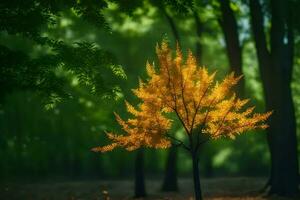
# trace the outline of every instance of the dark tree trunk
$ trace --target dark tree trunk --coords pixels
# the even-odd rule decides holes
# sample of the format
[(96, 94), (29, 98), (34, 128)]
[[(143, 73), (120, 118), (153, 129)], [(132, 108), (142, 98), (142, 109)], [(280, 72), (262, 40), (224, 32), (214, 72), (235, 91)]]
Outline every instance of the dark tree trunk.
[[(258, 59), (260, 74), (263, 84), (264, 93), (266, 105), (266, 110), (272, 110), (271, 101), (272, 103), (272, 97), (271, 90), (272, 92), (271, 73), (271, 60), (269, 51), (267, 47), (267, 42), (264, 30), (263, 19), (263, 15), (261, 6), (257, 0), (250, 0), (249, 3), (252, 29), (255, 42), (257, 58)], [(263, 189), (263, 193), (271, 184), (271, 179), (273, 176), (273, 159), (274, 153), (272, 152), (273, 148), (271, 148), (271, 138), (272, 126), (267, 129), (267, 139), (268, 145), (270, 152), (271, 163), (270, 176), (266, 184)]]
[[(278, 111), (274, 121), (277, 122), (278, 129), (272, 133), (271, 141), (271, 146), (276, 153), (274, 157), (273, 176), (271, 180), (271, 193), (287, 196), (295, 195), (298, 191), (298, 168), (297, 147), (297, 143), (294, 110), (290, 84), (291, 80), (293, 61), (293, 47), (294, 43), (293, 38), (293, 28), (291, 23), (288, 23), (287, 8), (288, 8), (287, 1), (281, 0), (272, 0), (271, 3), (272, 18), (271, 37), (271, 59), (273, 71), (278, 76), (277, 80), (281, 86), (278, 90), (278, 105), (274, 108), (278, 108)], [(288, 39), (287, 44), (284, 43), (284, 39), (288, 34)]]
[[(178, 191), (177, 167), (178, 147), (174, 146), (172, 146), (169, 150), (168, 154), (167, 159), (165, 170), (164, 178), (162, 186), (162, 191)], [(173, 19), (167, 12), (163, 6), (164, 5), (160, 5), (160, 8), (168, 23), (171, 29), (173, 36), (180, 48), (181, 46), (180, 37), (177, 28)]]
[(174, 146), (173, 146), (169, 149), (168, 156), (165, 171), (164, 182), (163, 180), (162, 190), (165, 191), (178, 191), (177, 166), (177, 154), (178, 148)]
[(145, 197), (146, 195), (145, 183), (144, 172), (144, 148), (143, 150), (142, 148), (137, 150), (135, 164), (135, 198)]
[[(230, 0), (220, 0), (221, 16), (219, 20), (220, 25), (222, 29), (224, 35), (226, 46), (228, 59), (229, 61), (231, 71), (235, 72), (236, 75), (242, 75), (242, 48), (239, 41), (238, 28), (234, 13), (230, 6)], [(243, 79), (242, 78), (237, 87), (237, 92), (239, 96), (243, 96), (244, 94), (244, 90), (245, 84)]]
[(163, 15), (166, 19), (171, 29), (171, 31), (175, 40), (175, 42), (177, 42), (179, 46), (181, 46), (180, 42), (180, 38), (179, 33), (177, 29), (176, 25), (173, 19), (168, 13), (163, 5), (159, 5), (160, 7), (160, 9)]
[(199, 161), (197, 155), (192, 155), (193, 165), (193, 178), (194, 186), (195, 200), (200, 200), (204, 199), (202, 197), (201, 185), (200, 182), (199, 165)]
[[(295, 195), (298, 191), (298, 165), (297, 148), (296, 127), (293, 101), (290, 87), (293, 63), (293, 47), (294, 49), (293, 29), (290, 17), (287, 16), (287, 1), (280, 0), (276, 0), (271, 1), (272, 22), (271, 33), (271, 52), (268, 52), (266, 38), (263, 29), (263, 15), (261, 10), (261, 6), (258, 0), (250, 0), (250, 9), (252, 22), (252, 27), (254, 35), (261, 75), (265, 92), (266, 108), (275, 111), (269, 122), (270, 127), (268, 130), (267, 137), (271, 155), (271, 172), (269, 181), (270, 183), (270, 194), (276, 194), (284, 196), (290, 196)], [(287, 44), (284, 43), (284, 39), (287, 34)]]
[(197, 64), (200, 65), (202, 64), (202, 45), (201, 40), (203, 32), (203, 25), (201, 20), (200, 17), (196, 11), (193, 11), (194, 19), (195, 19), (196, 31), (197, 36), (196, 47), (196, 54)]

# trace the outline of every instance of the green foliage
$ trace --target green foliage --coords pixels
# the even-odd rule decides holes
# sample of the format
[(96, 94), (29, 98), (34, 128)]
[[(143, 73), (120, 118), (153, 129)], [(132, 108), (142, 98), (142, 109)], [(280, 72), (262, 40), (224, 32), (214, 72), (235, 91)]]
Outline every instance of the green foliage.
[(33, 38), (37, 41), (42, 42), (43, 37), (40, 36), (41, 28), (49, 23), (54, 23), (53, 17), (58, 15), (62, 12), (66, 10), (74, 10), (74, 12), (85, 20), (96, 25), (97, 26), (101, 27), (105, 25), (105, 20), (101, 12), (107, 5), (106, 1), (102, 0), (84, 0), (80, 1), (64, 0), (63, 1), (39, 0), (37, 1), (33, 0), (25, 1), (14, 0), (10, 1), (2, 1), (0, 4), (1, 11), (0, 16), (0, 31), (6, 31), (10, 34), (21, 34)]
[(57, 75), (57, 70), (61, 68), (65, 71), (72, 74), (78, 79), (79, 84), (88, 88), (92, 94), (100, 96), (104, 94), (115, 96), (117, 89), (117, 83), (119, 78), (124, 78), (125, 74), (120, 66), (116, 67), (114, 58), (112, 54), (91, 43), (85, 41), (68, 44), (58, 39), (48, 37), (43, 34), (43, 28), (51, 24), (56, 23), (62, 12), (72, 10), (77, 16), (99, 28), (109, 28), (101, 11), (107, 7), (107, 3), (103, 1), (26, 1), (26, 3), (19, 1), (6, 1), (1, 2), (0, 25), (0, 31), (3, 31), (10, 35), (13, 35), (34, 41), (34, 45), (41, 45), (45, 48), (49, 48), (50, 52), (39, 56), (33, 59), (28, 52), (22, 52), (17, 49), (12, 49), (0, 43), (0, 74), (2, 78), (0, 92), (4, 95), (15, 89), (24, 90), (34, 90), (44, 95), (49, 102), (55, 101), (71, 96), (64, 90), (64, 86), (67, 82), (64, 77)]
[[(155, 3), (159, 2), (166, 9), (176, 24), (184, 51), (188, 48), (195, 52), (195, 43), (200, 40), (203, 47), (202, 63), (207, 66), (212, 66), (209, 71), (217, 70), (221, 78), (230, 69), (226, 55), (223, 36), (217, 20), (218, 16), (218, 0), (172, 1), (154, 1), (150, 0), (118, 1), (91, 0), (75, 1), (68, 0), (56, 1), (27, 0), (23, 1), (12, 0), (0, 2), (0, 175), (10, 181), (13, 176), (19, 178), (26, 175), (39, 177), (70, 176), (113, 177), (130, 175), (133, 171), (133, 157), (119, 150), (102, 156), (90, 152), (90, 148), (106, 143), (103, 130), (119, 130), (111, 113), (115, 111), (126, 117), (121, 101), (114, 101), (126, 95), (131, 103), (135, 101), (130, 90), (138, 85), (137, 77), (145, 77), (145, 59), (155, 60), (153, 52), (156, 42), (161, 40), (164, 35), (173, 40), (173, 36), (167, 20)], [(248, 134), (232, 142), (224, 141), (204, 146), (201, 163), (203, 174), (220, 175), (267, 175), (268, 156), (267, 147), (263, 134)], [(240, 8), (236, 11), (243, 47), (243, 57), (247, 96), (256, 99), (255, 105), (262, 111), (264, 107), (262, 88), (256, 60), (255, 47), (252, 41), (248, 14), (243, 9), (247, 7), (244, 1), (233, 1), (233, 6)], [(166, 156), (166, 151), (149, 151), (145, 154), (147, 173), (163, 173)], [(296, 57), (292, 84), (296, 113), (296, 117), (300, 116), (299, 69), (300, 60)], [(179, 170), (180, 174), (190, 173), (191, 163), (184, 152), (179, 152), (180, 159)], [(202, 20), (204, 31), (200, 39), (197, 37), (192, 9), (196, 10)], [(296, 35), (295, 55), (299, 55), (299, 35)], [(265, 29), (270, 27), (269, 16), (266, 17)], [(265, 2), (263, 10), (268, 12), (268, 7)], [(181, 135), (180, 130), (171, 130)], [(52, 109), (45, 110), (45, 106)], [(227, 149), (221, 153), (220, 149)], [(170, 40), (174, 47), (174, 41)]]

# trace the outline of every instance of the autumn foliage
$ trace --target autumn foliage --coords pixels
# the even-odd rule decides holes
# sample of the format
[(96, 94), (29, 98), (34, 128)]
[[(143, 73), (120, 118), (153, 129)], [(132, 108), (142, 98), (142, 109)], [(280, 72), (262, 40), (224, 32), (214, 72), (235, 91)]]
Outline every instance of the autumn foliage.
[[(163, 42), (161, 45), (157, 45), (156, 52), (158, 57), (159, 63), (157, 67), (152, 64), (147, 63), (146, 68), (149, 79), (145, 81), (140, 80), (138, 88), (133, 90), (134, 94), (140, 99), (140, 105), (134, 106), (126, 102), (128, 112), (132, 114), (132, 118), (125, 120), (115, 113), (118, 122), (126, 134), (122, 135), (111, 133), (107, 133), (108, 138), (113, 142), (106, 146), (93, 148), (93, 150), (103, 152), (110, 151), (117, 147), (122, 147), (130, 151), (141, 147), (162, 148), (167, 148), (174, 144), (180, 145), (189, 150), (193, 151), (203, 142), (201, 138), (212, 139), (223, 137), (233, 138), (243, 132), (248, 130), (260, 128), (263, 129), (267, 128), (265, 121), (270, 116), (271, 112), (260, 114), (253, 113), (255, 107), (249, 107), (245, 108), (249, 100), (239, 99), (235, 93), (233, 87), (237, 84), (241, 77), (237, 77), (232, 73), (225, 77), (223, 81), (219, 82), (215, 81), (215, 73), (210, 74), (205, 67), (198, 67), (194, 56), (189, 52), (185, 62), (181, 50), (177, 47), (175, 58), (172, 56), (172, 52), (167, 43)], [(170, 113), (174, 114), (185, 130), (190, 145), (187, 145), (170, 134), (169, 131), (174, 121), (170, 118)]]

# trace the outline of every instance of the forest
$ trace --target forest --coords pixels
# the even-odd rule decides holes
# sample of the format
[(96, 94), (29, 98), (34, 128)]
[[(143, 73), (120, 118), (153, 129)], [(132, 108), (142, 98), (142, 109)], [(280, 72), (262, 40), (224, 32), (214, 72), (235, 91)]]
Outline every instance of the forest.
[(300, 11), (300, 1), (295, 0), (62, 0), (2, 0), (0, 6), (0, 200), (33, 200), (38, 199), (57, 200), (120, 200), (124, 199), (173, 200), (259, 200), (300, 199), (299, 187), (300, 183), (299, 162), (300, 98), (300, 23), (296, 13)]

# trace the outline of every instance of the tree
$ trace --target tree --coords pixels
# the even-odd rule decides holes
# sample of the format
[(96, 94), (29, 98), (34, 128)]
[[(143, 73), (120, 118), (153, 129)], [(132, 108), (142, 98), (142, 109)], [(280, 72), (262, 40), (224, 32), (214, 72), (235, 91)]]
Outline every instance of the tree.
[[(167, 159), (165, 168), (165, 172), (162, 186), (162, 190), (165, 191), (178, 191), (178, 184), (177, 167), (178, 147), (174, 145), (172, 145), (169, 149), (168, 156), (167, 154)], [(154, 1), (157, 6), (161, 12), (164, 16), (168, 23), (174, 38), (174, 39), (181, 48), (181, 42), (178, 30), (176, 26), (175, 22), (172, 17), (167, 11), (166, 6), (160, 1)]]
[[(238, 27), (234, 13), (231, 7), (230, 6), (230, 0), (221, 0), (219, 1), (220, 5), (221, 15), (219, 19), (218, 20), (223, 32), (225, 40), (228, 59), (229, 59), (229, 63), (231, 68), (231, 71), (235, 72), (238, 75), (242, 75), (242, 48), (240, 44), (238, 31)], [(237, 89), (238, 94), (242, 96), (244, 95), (244, 81), (242, 80), (239, 85)]]
[(193, 11), (194, 21), (195, 19), (196, 30), (197, 38), (198, 40), (196, 44), (196, 56), (197, 62), (200, 66), (202, 62), (202, 52), (203, 44), (202, 46), (201, 40), (204, 30), (203, 23), (197, 11), (196, 12), (194, 7)]
[[(172, 17), (168, 12), (167, 8), (169, 8), (172, 13), (179, 15), (188, 15), (190, 12), (195, 22), (196, 33), (197, 37), (196, 48), (196, 55), (197, 63), (200, 64), (202, 53), (202, 48), (201, 39), (203, 32), (203, 25), (200, 17), (197, 10), (198, 6), (204, 6), (200, 2), (192, 1), (178, 1), (174, 2), (164, 1), (157, 1), (153, 0), (153, 4), (157, 6), (163, 15), (166, 19), (173, 35), (174, 39), (179, 47), (181, 47), (181, 41), (178, 29), (176, 25), (175, 21)], [(165, 174), (162, 187), (162, 191), (178, 191), (177, 164), (178, 151), (178, 147), (173, 145), (169, 150), (165, 170)]]
[(291, 1), (273, 0), (270, 5), (272, 18), (271, 17), (270, 44), (270, 51), (268, 45), (264, 28), (264, 15), (262, 11), (262, 6), (258, 0), (250, 0), (249, 3), (252, 29), (256, 47), (256, 51), (260, 69), (260, 74), (262, 79), (265, 96), (266, 108), (275, 110), (274, 116), (270, 120), (271, 127), (268, 131), (267, 138), (271, 156), (271, 172), (268, 184), (271, 187), (269, 193), (285, 196), (295, 195), (298, 191), (298, 167), (297, 147), (296, 128), (295, 113), (292, 96), (291, 86), (290, 86), (292, 78), (294, 45), (294, 33), (293, 16), (291, 8)]
[[(90, 127), (84, 131), (84, 126), (91, 121), (95, 113), (100, 113), (106, 110), (97, 104), (97, 110), (93, 108), (93, 114), (86, 124), (79, 122), (83, 113), (78, 110), (74, 116), (74, 109), (84, 109), (84, 106), (77, 104), (84, 94), (98, 103), (105, 97), (116, 97), (120, 90), (119, 84), (124, 74), (121, 67), (117, 65), (115, 57), (109, 52), (105, 50), (98, 44), (94, 44), (80, 38), (68, 42), (60, 36), (54, 36), (50, 31), (59, 32), (54, 28), (59, 26), (60, 22), (65, 19), (67, 13), (72, 13), (72, 19), (81, 20), (100, 29), (109, 30), (102, 12), (108, 6), (107, 1), (98, 0), (68, 1), (59, 1), (29, 0), (25, 2), (13, 0), (11, 1), (0, 1), (0, 112), (4, 113), (6, 107), (10, 105), (11, 97), (21, 93), (21, 96), (13, 99), (20, 99), (29, 92), (37, 105), (30, 107), (24, 105), (29, 102), (24, 98), (20, 107), (13, 110), (14, 116), (7, 125), (15, 128), (6, 131), (12, 134), (6, 134), (1, 130), (1, 153), (6, 155), (5, 149), (9, 152), (16, 152), (16, 160), (21, 163), (24, 158), (36, 167), (26, 168), (26, 164), (19, 166), (23, 171), (32, 170), (33, 174), (38, 173), (38, 169), (50, 170), (60, 168), (64, 175), (74, 175), (78, 171), (79, 149), (67, 154), (71, 145), (79, 144), (84, 150), (86, 143), (84, 137), (80, 133), (90, 131)], [(73, 105), (72, 114), (75, 122), (73, 127), (77, 134), (70, 140), (66, 139), (70, 130), (63, 127), (67, 123), (73, 123), (68, 114), (68, 120), (61, 120), (53, 126), (51, 122), (56, 120), (50, 113), (45, 123), (39, 123), (43, 116), (43, 111), (38, 110), (40, 101), (45, 107), (49, 108), (56, 105), (61, 114)], [(69, 141), (69, 148), (56, 142), (55, 149), (50, 144), (47, 149), (39, 146), (37, 141), (45, 145), (46, 141), (51, 143), (60, 131), (60, 141)], [(52, 160), (52, 152), (61, 151), (60, 156), (66, 155), (64, 161), (60, 161), (59, 157)], [(22, 125), (28, 122), (34, 122), (36, 128), (30, 129), (30, 125), (22, 129)], [(53, 161), (47, 168), (42, 166), (39, 162), (47, 163), (47, 159)], [(21, 118), (27, 111), (31, 115), (25, 120)], [(6, 148), (13, 140), (15, 148)], [(65, 104), (57, 105), (60, 100), (65, 100)], [(5, 37), (14, 39), (9, 41), (4, 40)], [(35, 98), (36, 94), (43, 98)], [(6, 123), (1, 119), (1, 124)], [(36, 147), (41, 147), (42, 152)], [(28, 145), (31, 148), (23, 148)], [(31, 156), (25, 156), (24, 152)], [(14, 174), (13, 166), (11, 173)], [(43, 157), (44, 161), (38, 156)]]
[[(31, 51), (21, 51), (2, 44), (0, 46), (0, 103), (9, 92), (16, 90), (31, 90), (41, 94), (47, 102), (51, 104), (60, 99), (72, 96), (61, 86), (67, 83), (64, 78), (57, 76), (57, 70), (62, 70), (68, 73), (72, 73), (74, 77), (78, 79), (79, 83), (89, 89), (91, 93), (101, 96), (105, 94), (112, 96), (119, 91), (118, 80), (121, 76), (125, 75), (120, 67), (115, 64), (113, 55), (107, 51), (93, 44), (83, 41), (69, 44), (59, 39), (45, 36), (45, 28), (54, 24), (62, 17), (62, 13), (72, 10), (76, 16), (100, 28), (109, 29), (101, 11), (109, 6), (106, 1), (63, 1), (59, 2), (47, 1), (36, 1), (30, 0), (25, 3), (20, 1), (1, 1), (0, 6), (0, 31), (7, 33), (10, 36), (30, 41), (32, 43), (32, 47), (41, 46), (44, 51), (35, 57), (30, 56)], [(51, 53), (45, 53), (45, 49), (49, 49)], [(106, 77), (111, 77), (108, 81)]]
[[(267, 125), (263, 122), (270, 116), (271, 112), (263, 114), (253, 114), (254, 107), (244, 108), (248, 101), (237, 98), (235, 94), (231, 92), (232, 87), (238, 83), (240, 77), (235, 77), (233, 73), (229, 74), (220, 84), (214, 81), (215, 73), (209, 74), (206, 69), (197, 67), (196, 60), (190, 51), (187, 58), (183, 63), (183, 56), (178, 46), (175, 59), (173, 58), (171, 50), (165, 41), (157, 49), (157, 54), (159, 62), (159, 68), (157, 71), (154, 66), (148, 63), (146, 68), (149, 78), (147, 82), (140, 81), (139, 88), (134, 90), (134, 93), (142, 102), (136, 107), (126, 102), (127, 109), (134, 117), (125, 121), (117, 114), (115, 114), (118, 122), (127, 135), (117, 135), (113, 133), (107, 133), (108, 138), (112, 140), (112, 143), (106, 146), (93, 148), (93, 151), (100, 152), (110, 151), (117, 147), (121, 147), (131, 151), (142, 147), (159, 148), (169, 148), (172, 144), (183, 147), (189, 154), (193, 162), (193, 174), (195, 198), (197, 200), (203, 199), (200, 185), (199, 168), (198, 162), (200, 146), (210, 139), (217, 139), (221, 137), (235, 138), (235, 136), (245, 131), (258, 128), (266, 129)], [(187, 142), (179, 139), (168, 132), (176, 119), (185, 130)]]

